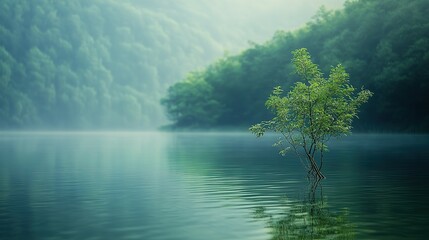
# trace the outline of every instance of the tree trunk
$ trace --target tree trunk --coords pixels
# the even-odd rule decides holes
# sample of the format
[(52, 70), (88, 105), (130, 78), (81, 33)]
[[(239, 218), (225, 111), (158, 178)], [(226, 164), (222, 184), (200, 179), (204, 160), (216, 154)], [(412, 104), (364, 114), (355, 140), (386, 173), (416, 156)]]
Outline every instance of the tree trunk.
[(315, 175), (315, 177), (320, 180), (321, 179), (325, 179), (325, 176), (322, 174), (321, 169), (317, 164), (312, 156), (308, 155), (307, 155), (309, 159), (311, 165), (311, 169), (310, 171), (314, 177)]

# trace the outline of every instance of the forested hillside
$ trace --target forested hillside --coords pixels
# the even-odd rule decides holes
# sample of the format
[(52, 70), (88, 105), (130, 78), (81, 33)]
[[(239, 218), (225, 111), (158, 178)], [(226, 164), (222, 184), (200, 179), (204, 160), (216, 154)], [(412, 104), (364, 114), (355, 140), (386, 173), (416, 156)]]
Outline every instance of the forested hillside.
[[(0, 129), (132, 129), (155, 128), (167, 120), (159, 102), (168, 87), (185, 76), (188, 71), (206, 66), (210, 62), (223, 55), (225, 51), (236, 51), (247, 46), (247, 42), (257, 36), (261, 39), (268, 35), (278, 23), (273, 24), (271, 17), (278, 19), (287, 3), (281, 0), (272, 0), (262, 8), (262, 13), (257, 0), (250, 4), (243, 0), (194, 1), (184, 0), (69, 0), (65, 1), (43, 0), (2, 0), (0, 6)], [(296, 25), (303, 18), (296, 18), (286, 23)], [(336, 4), (344, 0), (324, 0), (323, 2)], [(235, 14), (242, 9), (244, 14)]]
[(58, 1), (42, 0), (38, 1), (4, 0), (0, 7), (0, 127), (5, 128), (29, 127), (78, 128), (120, 128), (147, 127), (162, 118), (163, 114), (159, 107), (159, 96), (164, 88), (171, 83), (185, 71), (193, 68), (203, 60), (212, 58), (223, 50), (209, 36), (186, 25), (181, 25), (164, 15), (147, 8), (135, 8), (130, 2), (109, 0), (89, 1), (78, 0), (68, 1)]
[(168, 94), (162, 101), (176, 127), (241, 126), (245, 126), (270, 118), (270, 113), (265, 109), (264, 102), (274, 86), (280, 85), (285, 89), (289, 89), (292, 84), (298, 80), (291, 65), (291, 51), (302, 47), (307, 48), (313, 57), (314, 62), (320, 65), (323, 72), (327, 74), (331, 66), (342, 63), (350, 74), (352, 84), (358, 88), (362, 86), (374, 92), (374, 96), (363, 109), (358, 120), (354, 123), (356, 129), (371, 131), (429, 131), (429, 83), (429, 1), (423, 0), (398, 1), (394, 0), (360, 0), (346, 2), (344, 10), (332, 11), (321, 8), (315, 17), (304, 27), (296, 31), (288, 32), (278, 31), (272, 39), (263, 44), (257, 44), (237, 55), (222, 58), (202, 71), (193, 73), (182, 81), (169, 88)]

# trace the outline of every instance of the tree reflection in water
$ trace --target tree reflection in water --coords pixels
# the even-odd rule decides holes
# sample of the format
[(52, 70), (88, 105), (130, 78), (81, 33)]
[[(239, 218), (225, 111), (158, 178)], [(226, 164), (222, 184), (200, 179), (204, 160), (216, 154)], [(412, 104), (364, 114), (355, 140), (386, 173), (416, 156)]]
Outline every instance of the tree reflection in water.
[(272, 240), (295, 239), (354, 239), (354, 226), (348, 220), (348, 210), (344, 209), (338, 212), (329, 211), (326, 199), (323, 195), (322, 188), (319, 184), (319, 181), (310, 181), (307, 197), (300, 201), (292, 201), (286, 198), (281, 207), (281, 211), (271, 211), (265, 207), (257, 207), (254, 213), (254, 218), (263, 219), (267, 222), (267, 226), (270, 230)]

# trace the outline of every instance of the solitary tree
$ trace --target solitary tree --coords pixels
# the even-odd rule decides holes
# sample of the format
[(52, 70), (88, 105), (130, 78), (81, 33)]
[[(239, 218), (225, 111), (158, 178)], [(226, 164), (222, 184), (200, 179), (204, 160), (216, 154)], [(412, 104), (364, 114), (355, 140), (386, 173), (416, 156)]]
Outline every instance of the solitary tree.
[(279, 86), (274, 88), (266, 103), (267, 108), (271, 110), (276, 115), (273, 119), (251, 126), (250, 130), (258, 137), (262, 136), (268, 129), (282, 134), (279, 140), (275, 145), (283, 147), (280, 152), (283, 156), (289, 149), (293, 149), (299, 157), (301, 161), (308, 171), (309, 176), (313, 176), (318, 179), (325, 178), (321, 171), (323, 163), (323, 153), (328, 149), (326, 144), (332, 136), (336, 137), (350, 133), (352, 121), (357, 116), (358, 108), (370, 98), (373, 93), (368, 90), (363, 89), (355, 94), (355, 88), (349, 84), (349, 76), (341, 64), (331, 68), (329, 78), (325, 79), (322, 74), (317, 65), (313, 63), (307, 49), (303, 48), (292, 52), (293, 56), (292, 62), (298, 75), (305, 81), (303, 82), (297, 82), (290, 92), (284, 97), (282, 97), (283, 90)]

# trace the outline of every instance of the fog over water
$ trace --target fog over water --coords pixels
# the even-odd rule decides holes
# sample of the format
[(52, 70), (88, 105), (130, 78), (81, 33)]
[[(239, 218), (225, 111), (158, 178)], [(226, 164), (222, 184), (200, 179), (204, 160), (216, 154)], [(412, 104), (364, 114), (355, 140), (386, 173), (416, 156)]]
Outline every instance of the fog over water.
[[(277, 239), (266, 222), (270, 219), (256, 218), (253, 213), (258, 209), (264, 209), (276, 219), (288, 216), (302, 204), (303, 197), (307, 196), (306, 171), (293, 153), (281, 157), (272, 145), (278, 136), (270, 134), (259, 140), (248, 133), (119, 133), (75, 133), (71, 134), (55, 133), (0, 133), (0, 235), (6, 239), (163, 239)], [(324, 172), (327, 178), (320, 183), (321, 191), (317, 193), (318, 201), (324, 200), (323, 208), (309, 214), (310, 219), (315, 219), (314, 226), (308, 226), (306, 234), (328, 224), (336, 226), (339, 232), (354, 234), (357, 239), (425, 239), (429, 209), (426, 204), (429, 199), (428, 189), (427, 161), (429, 154), (429, 139), (427, 135), (394, 135), (356, 134), (340, 141), (334, 140), (330, 142), (330, 152), (326, 153)], [(304, 225), (298, 221), (289, 221), (289, 226), (300, 230)], [(334, 239), (325, 234), (323, 239)]]
[[(421, 110), (429, 107), (429, 40), (428, 1), (366, 0), (53, 0), (2, 0), (0, 6), (0, 239), (151, 239), (155, 240), (282, 239), (426, 239), (429, 219), (429, 173), (429, 112)], [(370, 93), (358, 94), (359, 89), (367, 89), (375, 94), (361, 107)], [(259, 122), (273, 118), (272, 108), (279, 110), (273, 121)]]

